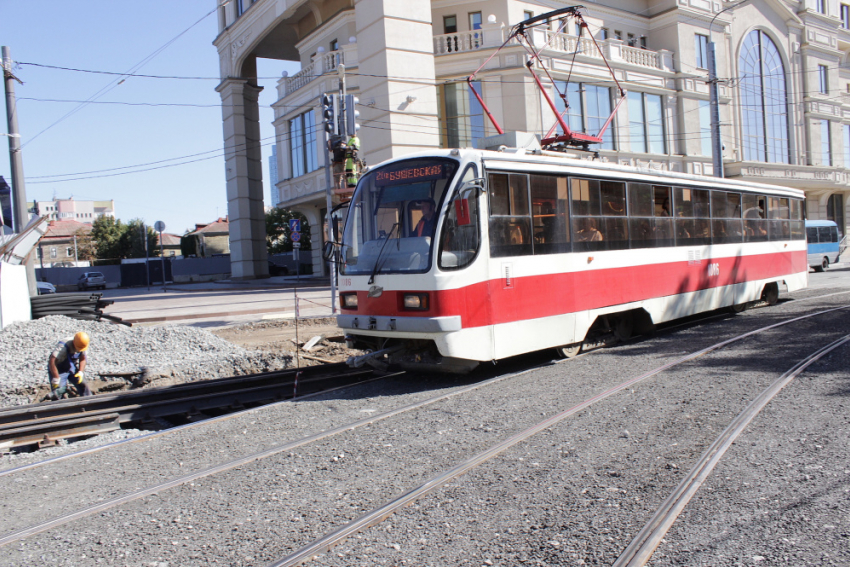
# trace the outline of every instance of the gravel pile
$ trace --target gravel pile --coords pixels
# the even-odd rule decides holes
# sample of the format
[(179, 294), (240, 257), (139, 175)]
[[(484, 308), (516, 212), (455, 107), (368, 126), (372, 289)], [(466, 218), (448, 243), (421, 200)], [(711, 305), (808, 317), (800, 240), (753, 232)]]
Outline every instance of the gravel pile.
[(146, 370), (146, 383), (155, 382), (163, 378), (183, 382), (278, 369), (288, 365), (289, 357), (282, 357), (250, 351), (232, 344), (204, 329), (184, 326), (128, 327), (105, 322), (81, 321), (62, 316), (50, 316), (38, 320), (10, 325), (0, 332), (0, 405), (4, 406), (30, 403), (38, 387), (46, 385), (48, 356), (58, 341), (72, 337), (77, 331), (85, 331), (91, 336), (91, 345), (87, 354), (86, 378), (91, 382), (96, 382), (100, 373), (119, 373)]

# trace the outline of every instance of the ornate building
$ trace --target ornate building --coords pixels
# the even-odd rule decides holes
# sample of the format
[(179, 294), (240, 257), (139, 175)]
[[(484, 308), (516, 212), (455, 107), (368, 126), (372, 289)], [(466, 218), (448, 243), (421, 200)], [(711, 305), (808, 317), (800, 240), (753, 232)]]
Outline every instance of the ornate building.
[[(533, 38), (555, 83), (544, 83), (554, 99), (556, 87), (568, 95), (570, 128), (595, 134), (620, 97), (605, 63), (605, 59), (627, 93), (599, 151), (600, 158), (617, 163), (703, 175), (712, 175), (707, 50), (710, 41), (716, 45), (725, 176), (790, 186), (806, 191), (808, 218), (835, 220), (846, 235), (850, 164), (850, 5), (834, 0), (750, 0), (734, 3), (705, 0), (603, 0), (586, 4), (587, 31), (553, 19), (548, 29), (534, 29)], [(502, 45), (512, 24), (569, 4), (510, 0), (461, 3), (435, 0), (237, 0), (219, 7), (219, 35), (214, 42), (220, 54), (229, 210), (234, 277), (259, 277), (268, 268), (265, 259), (256, 57), (301, 62), (300, 72), (278, 79), (274, 126), (278, 147), (279, 205), (303, 212), (312, 226), (320, 226), (326, 209), (325, 151), (319, 95), (338, 91), (340, 64), (344, 64), (348, 91), (360, 97), (361, 153), (369, 165), (414, 151), (436, 147), (473, 146), (478, 138), (496, 133), (464, 81)], [(487, 105), (505, 129), (545, 134), (555, 118), (524, 66), (528, 57), (522, 46), (509, 44), (487, 63), (477, 77)], [(588, 34), (596, 39), (606, 57), (603, 61)]]

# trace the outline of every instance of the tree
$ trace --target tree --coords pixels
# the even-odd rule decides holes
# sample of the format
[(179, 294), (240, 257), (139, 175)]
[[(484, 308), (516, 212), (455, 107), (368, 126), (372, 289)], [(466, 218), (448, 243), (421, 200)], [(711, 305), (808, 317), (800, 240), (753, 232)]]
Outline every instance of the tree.
[(94, 221), (92, 225), (91, 238), (95, 242), (96, 250), (96, 257), (100, 260), (118, 260), (122, 258), (120, 241), (122, 235), (126, 229), (125, 225), (119, 220), (109, 216), (102, 216)]
[(289, 219), (300, 219), (301, 223), (301, 240), (301, 250), (311, 250), (311, 234), (310, 227), (307, 223), (306, 217), (302, 214), (288, 209), (278, 208), (274, 208), (265, 215), (267, 249), (270, 254), (289, 252), (293, 250), (293, 245), (290, 234)]
[[(147, 255), (153, 257), (157, 255), (158, 247), (156, 233), (151, 226), (145, 226), (141, 219), (134, 219), (128, 222), (123, 233), (120, 238), (120, 242), (121, 258), (142, 258), (146, 257), (145, 241), (143, 234), (147, 236)], [(146, 228), (143, 233), (142, 227)]]
[(92, 262), (97, 258), (97, 248), (93, 238), (91, 232), (81, 228), (75, 232), (76, 242), (76, 252), (78, 260)]

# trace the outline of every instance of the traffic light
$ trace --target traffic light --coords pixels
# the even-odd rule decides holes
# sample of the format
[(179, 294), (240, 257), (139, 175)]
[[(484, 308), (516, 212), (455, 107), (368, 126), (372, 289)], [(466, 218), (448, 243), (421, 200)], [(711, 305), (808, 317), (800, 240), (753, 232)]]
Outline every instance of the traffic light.
[(346, 132), (347, 136), (356, 136), (360, 126), (357, 120), (360, 114), (356, 107), (360, 99), (353, 95), (346, 95), (345, 100)]
[(337, 95), (329, 94), (323, 94), (320, 98), (324, 126), (326, 131), (331, 135), (337, 135), (339, 132), (336, 107), (336, 103)]

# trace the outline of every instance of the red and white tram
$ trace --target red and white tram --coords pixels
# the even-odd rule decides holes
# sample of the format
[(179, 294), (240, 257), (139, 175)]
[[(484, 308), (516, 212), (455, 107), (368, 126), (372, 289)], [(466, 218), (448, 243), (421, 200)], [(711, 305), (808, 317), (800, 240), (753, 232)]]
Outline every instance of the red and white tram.
[(454, 149), (407, 156), (375, 166), (361, 178), (349, 206), (337, 255), (341, 313), (337, 321), (352, 341), (375, 351), (382, 361), (407, 366), (427, 365), (449, 371), (466, 371), (483, 362), (553, 347), (563, 356), (573, 356), (585, 345), (610, 342), (666, 321), (722, 307), (739, 308), (760, 298), (775, 303), (781, 283), (791, 291), (807, 286), (807, 264), (802, 192), (788, 188), (632, 168), (543, 151)]

